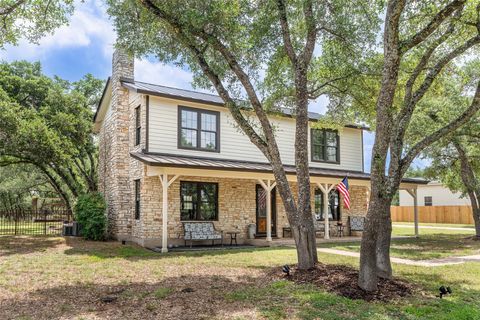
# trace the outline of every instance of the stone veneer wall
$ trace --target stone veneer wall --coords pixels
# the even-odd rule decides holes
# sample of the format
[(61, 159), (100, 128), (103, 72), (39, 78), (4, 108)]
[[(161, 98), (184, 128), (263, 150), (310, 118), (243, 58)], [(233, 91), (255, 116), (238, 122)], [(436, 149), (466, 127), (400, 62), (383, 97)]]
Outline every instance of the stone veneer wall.
[(99, 190), (104, 194), (108, 207), (108, 213), (109, 233), (114, 237), (118, 239), (130, 239), (130, 233), (131, 217), (130, 210), (132, 201), (131, 196), (129, 166), (130, 158), (128, 154), (129, 150), (129, 128), (130, 122), (129, 107), (129, 94), (128, 90), (121, 86), (120, 79), (122, 77), (133, 78), (133, 58), (118, 50), (113, 53), (111, 85), (112, 89), (111, 104), (103, 122), (99, 136)]
[[(169, 212), (168, 229), (169, 244), (183, 244), (183, 227), (180, 218), (180, 181), (218, 182), (219, 193), (218, 197), (219, 207), (219, 221), (214, 221), (215, 227), (220, 230), (227, 231), (239, 230), (239, 244), (246, 239), (248, 225), (256, 222), (256, 205), (255, 192), (256, 180), (223, 178), (189, 177), (181, 176), (170, 186), (168, 196), (169, 203), (168, 208)], [(161, 246), (162, 224), (162, 190), (158, 177), (144, 177), (142, 185), (142, 202), (141, 223), (141, 233), (134, 230), (134, 240), (140, 244), (148, 247)], [(352, 203), (351, 210), (342, 209), (342, 220), (347, 223), (348, 215), (366, 215), (366, 187), (351, 186), (351, 199)], [(282, 237), (282, 228), (289, 225), (281, 199), (277, 192), (277, 237)], [(336, 230), (335, 226), (337, 222), (331, 221), (332, 237)], [(312, 195), (316, 188), (312, 184)], [(315, 203), (312, 196), (312, 207)], [(344, 230), (346, 236), (349, 230)], [(225, 242), (230, 240), (225, 236)], [(296, 190), (294, 183), (291, 187)]]

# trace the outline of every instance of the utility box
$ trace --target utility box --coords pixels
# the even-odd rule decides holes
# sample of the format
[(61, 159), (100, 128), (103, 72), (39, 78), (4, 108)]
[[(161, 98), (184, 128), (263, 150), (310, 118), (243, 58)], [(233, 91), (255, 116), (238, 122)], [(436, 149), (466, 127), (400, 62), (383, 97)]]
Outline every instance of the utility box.
[(256, 230), (256, 225), (254, 224), (249, 224), (248, 227), (248, 237), (249, 239), (253, 239), (255, 238)]
[(65, 223), (63, 226), (62, 236), (73, 236), (73, 225), (70, 223)]

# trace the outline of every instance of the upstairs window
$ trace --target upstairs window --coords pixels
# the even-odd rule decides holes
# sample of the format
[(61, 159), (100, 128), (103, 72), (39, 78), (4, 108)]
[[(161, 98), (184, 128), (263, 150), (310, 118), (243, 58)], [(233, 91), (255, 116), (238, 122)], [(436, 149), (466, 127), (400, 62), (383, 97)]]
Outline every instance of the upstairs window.
[(194, 220), (205, 221), (218, 220), (218, 183), (194, 182), (187, 182), (183, 181), (180, 183), (181, 217), (181, 221), (187, 221)]
[(340, 159), (339, 136), (337, 131), (316, 129), (311, 129), (311, 160), (315, 162), (322, 162), (339, 163)]
[(424, 199), (424, 205), (427, 206), (432, 206), (433, 204), (433, 200), (432, 196), (425, 196)]
[(206, 151), (219, 152), (219, 113), (213, 111), (197, 109), (185, 107), (179, 107), (179, 120), (178, 147), (184, 149), (192, 149)]
[(139, 179), (134, 181), (135, 187), (135, 218), (136, 220), (140, 219), (140, 181)]
[(141, 113), (140, 106), (138, 106), (135, 110), (135, 146), (139, 145), (141, 140)]

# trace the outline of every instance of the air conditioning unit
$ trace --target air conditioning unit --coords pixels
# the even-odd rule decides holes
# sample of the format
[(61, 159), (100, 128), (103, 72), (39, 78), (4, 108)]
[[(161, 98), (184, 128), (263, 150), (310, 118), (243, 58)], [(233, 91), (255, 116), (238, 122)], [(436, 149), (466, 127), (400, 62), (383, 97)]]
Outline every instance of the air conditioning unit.
[(73, 236), (73, 225), (70, 223), (64, 223), (63, 227), (62, 236)]

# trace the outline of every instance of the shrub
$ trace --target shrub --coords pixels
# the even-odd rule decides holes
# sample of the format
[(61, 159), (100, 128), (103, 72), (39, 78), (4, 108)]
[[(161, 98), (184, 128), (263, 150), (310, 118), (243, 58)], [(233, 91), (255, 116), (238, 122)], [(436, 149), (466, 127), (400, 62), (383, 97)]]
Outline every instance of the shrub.
[(75, 219), (81, 225), (83, 237), (90, 240), (100, 241), (106, 239), (107, 220), (106, 215), (106, 204), (102, 194), (95, 192), (82, 195), (78, 198), (74, 208)]

